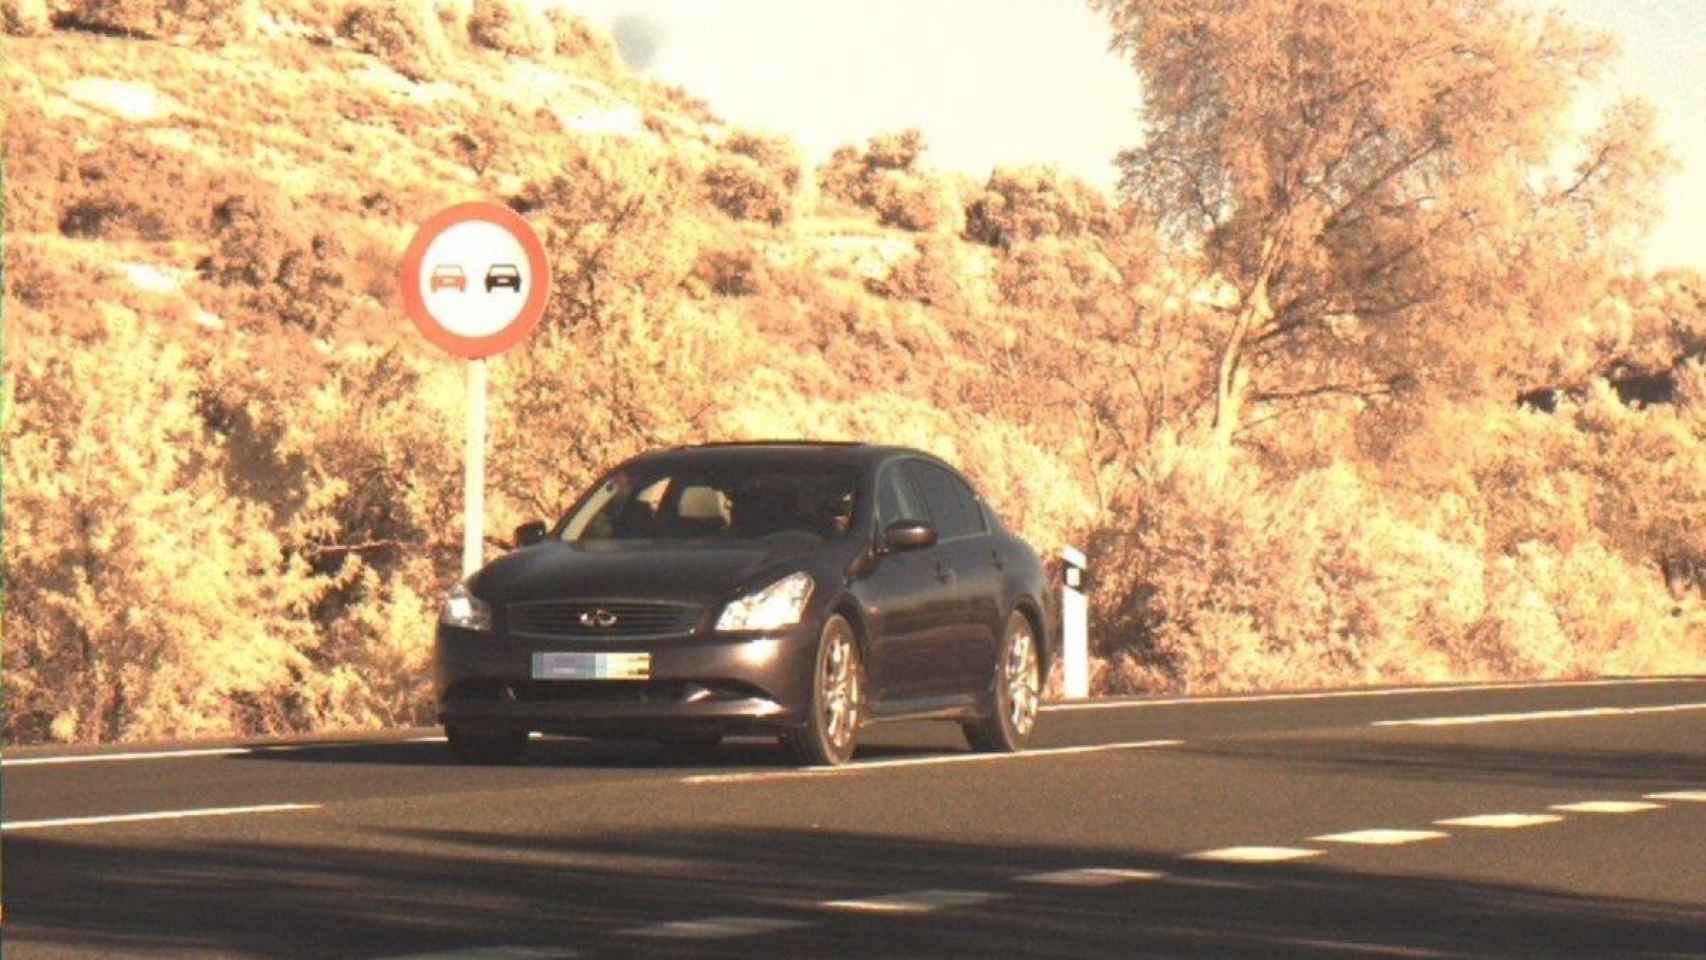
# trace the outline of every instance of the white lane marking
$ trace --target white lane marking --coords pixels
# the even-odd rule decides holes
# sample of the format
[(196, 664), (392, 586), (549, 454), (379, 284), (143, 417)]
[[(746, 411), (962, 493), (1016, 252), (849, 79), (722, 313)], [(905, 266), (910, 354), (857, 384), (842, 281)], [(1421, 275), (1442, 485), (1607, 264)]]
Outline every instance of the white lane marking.
[(707, 784), (835, 775), (899, 767), (994, 761), (1173, 746), (1183, 744), (1182, 740), (1162, 739), (1027, 750), (1011, 753), (959, 753), (930, 756), (854, 762), (839, 766), (804, 767), (796, 769), (696, 775), (680, 778), (677, 782), (689, 784)]
[(478, 947), (428, 953), (421, 953), (381, 958), (381, 960), (569, 960), (580, 955), (574, 950), (557, 947), (503, 946), (490, 947)]
[(1128, 709), (1162, 706), (1225, 703), (1240, 703), (1395, 696), (1399, 695), (1535, 689), (1657, 684), (1698, 683), (1703, 679), (1698, 677), (1661, 677), (1596, 680), (1417, 686), (1356, 690), (1179, 697), (1155, 699), (1090, 701), (1048, 704), (1042, 707), (1042, 711), (1058, 711)]
[(0, 830), (11, 831), (173, 819), (296, 811), (319, 809), (321, 804), (280, 803), (276, 804), (215, 808), (206, 808), (117, 815), (80, 817), (0, 823)]
[(1262, 846), (1236, 846), (1197, 852), (1187, 855), (1187, 859), (1221, 862), (1250, 863), (1264, 863), (1289, 861), (1320, 855), (1323, 851), (1299, 848)]
[(1565, 818), (1551, 814), (1529, 814), (1507, 813), (1468, 816), (1434, 821), (1435, 825), (1495, 829), (1514, 829), (1559, 822)]
[(1585, 801), (1551, 805), (1550, 809), (1567, 812), (1613, 814), (1621, 814), (1646, 811), (1665, 808), (1663, 804), (1638, 801)]
[(256, 748), (242, 747), (166, 751), (130, 752), (121, 753), (33, 757), (0, 759), (0, 767), (136, 760), (167, 758), (233, 755), (251, 753)]
[(1301, 947), (1311, 952), (1347, 952), (1360, 956), (1386, 956), (1424, 960), (1462, 956), (1458, 954), (1450, 954), (1424, 948), (1416, 948), (1352, 941), (1342, 941), (1307, 938), (1279, 938), (1275, 942), (1286, 946)]
[(888, 914), (921, 914), (943, 909), (970, 906), (1004, 898), (1002, 894), (980, 891), (934, 889), (866, 898), (853, 898), (824, 901), (818, 904), (825, 909)]
[(1158, 881), (1166, 884), (1213, 889), (1259, 890), (1264, 889), (1269, 885), (1263, 883), (1217, 879), (1213, 878), (1164, 875)]
[(1682, 790), (1678, 791), (1651, 793), (1646, 794), (1644, 799), (1657, 800), (1669, 800), (1687, 802), (1706, 802), (1706, 790)]
[(1096, 867), (1088, 867), (1047, 872), (1020, 876), (1015, 879), (1022, 882), (1063, 886), (1098, 887), (1130, 882), (1158, 880), (1164, 875), (1157, 871)]
[(1449, 834), (1441, 831), (1374, 828), (1311, 837), (1312, 841), (1370, 845), (1398, 845), (1432, 839), (1447, 838)]
[(1374, 721), (1372, 726), (1447, 726), (1557, 719), (1601, 717), (1706, 710), (1706, 702), (1635, 707), (1604, 707), (1438, 717)]
[(720, 939), (774, 932), (808, 926), (804, 921), (756, 917), (719, 916), (692, 920), (675, 921), (624, 930), (626, 935), (671, 939)]
[(445, 736), (393, 740), (339, 741), (320, 743), (301, 743), (170, 750), (29, 757), (0, 759), (0, 767), (73, 764), (99, 762), (194, 758), (216, 756), (251, 755), (312, 750), (364, 748), (380, 747), (393, 744), (412, 743), (446, 742)]

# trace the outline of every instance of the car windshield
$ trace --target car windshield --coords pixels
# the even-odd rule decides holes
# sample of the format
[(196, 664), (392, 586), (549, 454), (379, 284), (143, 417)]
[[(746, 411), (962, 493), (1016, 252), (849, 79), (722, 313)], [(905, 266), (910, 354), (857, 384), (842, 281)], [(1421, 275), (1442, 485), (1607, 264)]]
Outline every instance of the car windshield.
[(581, 543), (620, 540), (754, 540), (790, 534), (836, 539), (848, 534), (857, 490), (857, 471), (851, 467), (820, 464), (762, 464), (723, 463), (707, 467), (661, 466), (623, 470), (604, 479), (577, 507), (560, 530), (561, 540)]

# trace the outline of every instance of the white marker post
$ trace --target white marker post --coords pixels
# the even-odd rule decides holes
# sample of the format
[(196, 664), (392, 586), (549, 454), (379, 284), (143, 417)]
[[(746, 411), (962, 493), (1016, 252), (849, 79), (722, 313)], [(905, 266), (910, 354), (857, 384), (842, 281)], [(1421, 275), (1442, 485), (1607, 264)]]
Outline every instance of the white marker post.
[(1067, 699), (1084, 699), (1089, 695), (1087, 637), (1087, 600), (1083, 590), (1087, 559), (1081, 551), (1069, 546), (1061, 546), (1060, 555), (1064, 564), (1061, 608), (1063, 625), (1062, 634), (1063, 694)]
[(460, 203), (439, 212), (420, 227), (404, 253), (400, 278), (404, 309), (425, 338), (466, 361), (465, 496), (462, 574), (465, 578), (480, 569), (483, 559), (484, 466), (487, 425), (487, 359), (518, 344), (542, 318), (550, 289), (550, 272), (542, 244), (528, 223), (510, 207), (490, 202)]

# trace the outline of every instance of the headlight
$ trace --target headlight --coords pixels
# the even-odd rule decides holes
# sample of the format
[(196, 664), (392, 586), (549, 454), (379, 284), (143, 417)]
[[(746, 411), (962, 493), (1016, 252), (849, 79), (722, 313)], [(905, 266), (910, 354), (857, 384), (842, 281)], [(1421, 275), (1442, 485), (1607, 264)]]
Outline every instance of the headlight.
[(491, 611), (488, 604), (471, 593), (464, 581), (452, 587), (449, 593), (440, 618), (440, 624), (476, 631), (490, 631), (492, 627)]
[(798, 572), (782, 578), (727, 605), (723, 610), (716, 625), (717, 631), (762, 631), (773, 630), (793, 625), (799, 622), (814, 587), (813, 579), (806, 572)]

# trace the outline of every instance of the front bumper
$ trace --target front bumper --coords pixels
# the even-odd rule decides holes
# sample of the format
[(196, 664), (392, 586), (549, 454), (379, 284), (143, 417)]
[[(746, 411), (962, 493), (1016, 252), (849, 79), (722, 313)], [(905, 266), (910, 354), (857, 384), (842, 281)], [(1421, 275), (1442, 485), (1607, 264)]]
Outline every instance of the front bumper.
[[(806, 624), (763, 636), (700, 634), (663, 640), (597, 643), (511, 639), (501, 632), (481, 633), (438, 625), (435, 646), (435, 690), (439, 722), (473, 732), (521, 729), (587, 736), (645, 736), (708, 732), (770, 732), (796, 725), (806, 713), (816, 652), (816, 631)], [(532, 677), (533, 654), (551, 652), (618, 653), (650, 653), (650, 678), (645, 680), (539, 680)]]

